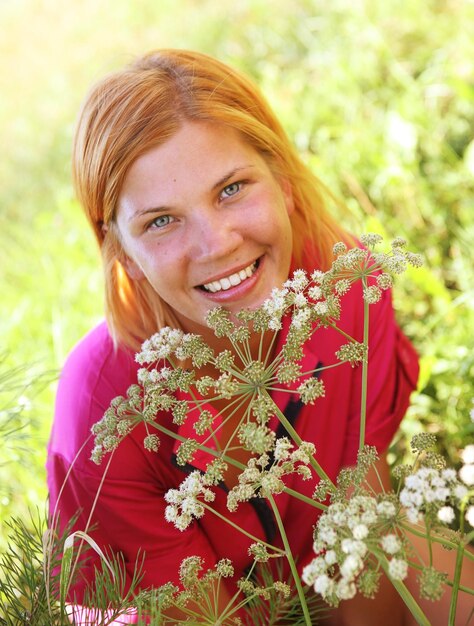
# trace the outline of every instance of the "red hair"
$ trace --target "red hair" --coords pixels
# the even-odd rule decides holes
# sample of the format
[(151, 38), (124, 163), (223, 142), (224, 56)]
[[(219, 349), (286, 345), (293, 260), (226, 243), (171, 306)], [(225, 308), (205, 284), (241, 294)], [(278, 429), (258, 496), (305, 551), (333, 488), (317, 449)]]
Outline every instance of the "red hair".
[(240, 73), (208, 55), (189, 51), (168, 49), (150, 53), (123, 70), (107, 76), (92, 88), (83, 105), (75, 137), (73, 159), (73, 178), (76, 191), (101, 248), (106, 282), (106, 315), (110, 330), (116, 342), (135, 348), (147, 337), (164, 325), (176, 325), (171, 310), (161, 300), (146, 279), (132, 281), (123, 268), (124, 255), (115, 221), (118, 199), (126, 175), (133, 162), (140, 156), (170, 139), (184, 121), (211, 121), (237, 130), (248, 144), (265, 157), (275, 175), (289, 182), (295, 207), (291, 216), (294, 261), (297, 266), (309, 265), (305, 259), (311, 258), (311, 267), (328, 268), (332, 260), (332, 248), (335, 242), (347, 237), (327, 209), (327, 198), (334, 200), (329, 192), (303, 163), (271, 109), (255, 85)]

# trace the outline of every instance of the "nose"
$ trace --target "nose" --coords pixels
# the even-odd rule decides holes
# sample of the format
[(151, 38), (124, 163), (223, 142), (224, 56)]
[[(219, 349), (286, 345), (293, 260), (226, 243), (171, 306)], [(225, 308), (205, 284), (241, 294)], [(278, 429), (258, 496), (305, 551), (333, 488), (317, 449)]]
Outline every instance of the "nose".
[(212, 208), (209, 210), (200, 210), (195, 213), (194, 218), (190, 224), (190, 231), (191, 247), (190, 252), (192, 260), (203, 262), (210, 262), (224, 258), (230, 255), (236, 251), (242, 243), (243, 239), (241, 229), (239, 228), (234, 215), (229, 211)]

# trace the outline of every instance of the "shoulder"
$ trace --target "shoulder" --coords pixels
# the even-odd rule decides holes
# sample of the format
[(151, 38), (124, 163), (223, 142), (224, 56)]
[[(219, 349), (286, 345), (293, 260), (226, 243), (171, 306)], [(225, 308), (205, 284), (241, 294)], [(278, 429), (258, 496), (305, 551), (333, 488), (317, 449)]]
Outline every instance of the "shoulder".
[(74, 455), (78, 448), (89, 436), (91, 425), (100, 419), (114, 397), (125, 394), (129, 386), (136, 382), (138, 366), (135, 362), (133, 353), (125, 349), (115, 348), (106, 324), (102, 322), (79, 341), (67, 358), (59, 378), (56, 398), (54, 422), (50, 445), (53, 449), (57, 445), (63, 454)]

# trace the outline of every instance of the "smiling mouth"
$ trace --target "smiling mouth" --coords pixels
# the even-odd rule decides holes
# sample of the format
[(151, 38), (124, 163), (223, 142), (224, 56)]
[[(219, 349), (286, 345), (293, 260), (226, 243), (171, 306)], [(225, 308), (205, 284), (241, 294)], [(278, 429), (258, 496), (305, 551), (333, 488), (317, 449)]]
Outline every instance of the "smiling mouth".
[(247, 267), (239, 271), (228, 276), (212, 282), (201, 285), (200, 288), (205, 291), (212, 293), (216, 293), (221, 291), (225, 291), (240, 284), (248, 278), (249, 278), (254, 274), (258, 267), (259, 263), (259, 259)]

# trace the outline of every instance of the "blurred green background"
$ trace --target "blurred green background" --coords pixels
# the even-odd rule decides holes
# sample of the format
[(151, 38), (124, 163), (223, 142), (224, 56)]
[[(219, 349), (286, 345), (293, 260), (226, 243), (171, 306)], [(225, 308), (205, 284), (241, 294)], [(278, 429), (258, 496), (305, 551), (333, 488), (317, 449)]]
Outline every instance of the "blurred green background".
[(157, 47), (184, 47), (208, 52), (254, 76), (271, 102), (287, 130), (312, 168), (349, 205), (353, 218), (347, 224), (354, 232), (377, 231), (389, 237), (403, 235), (426, 260), (425, 267), (400, 280), (394, 296), (399, 320), (422, 354), (422, 374), (417, 395), (391, 450), (391, 462), (403, 458), (407, 436), (424, 428), (439, 434), (439, 448), (456, 464), (460, 447), (473, 440), (474, 424), (470, 417), (474, 392), (474, 141), (474, 2), (470, 0), (240, 0), (236, 3), (223, 0), (0, 0), (0, 282), (0, 329), (2, 340), (0, 360), (0, 521), (36, 505), (43, 509), (46, 496), (44, 462), (58, 372), (69, 349), (102, 316), (102, 278), (96, 246), (72, 193), (70, 178), (70, 155), (75, 119), (81, 101), (91, 83), (108, 71), (123, 66), (136, 55)]

